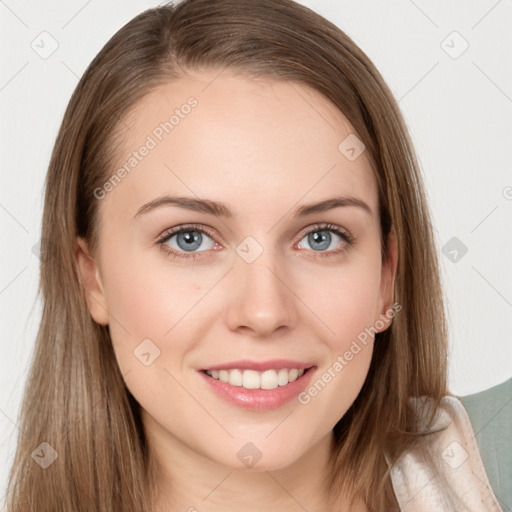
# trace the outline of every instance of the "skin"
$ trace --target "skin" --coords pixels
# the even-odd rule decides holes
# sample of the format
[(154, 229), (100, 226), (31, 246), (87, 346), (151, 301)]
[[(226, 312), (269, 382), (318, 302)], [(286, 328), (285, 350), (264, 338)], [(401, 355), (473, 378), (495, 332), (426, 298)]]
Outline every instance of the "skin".
[[(122, 120), (127, 124), (118, 153), (120, 167), (172, 111), (194, 96), (199, 103), (100, 203), (99, 250), (91, 255), (84, 240), (78, 238), (76, 254), (93, 320), (109, 326), (116, 357), (128, 388), (140, 405), (161, 493), (154, 511), (198, 511), (239, 510), (328, 511), (325, 483), (334, 425), (353, 403), (367, 375), (373, 348), (373, 338), (307, 406), (294, 399), (276, 410), (248, 411), (221, 400), (203, 381), (198, 369), (238, 359), (263, 360), (281, 358), (314, 362), (318, 367), (313, 381), (326, 371), (366, 327), (373, 326), (393, 304), (393, 285), (397, 262), (395, 238), (391, 238), (389, 264), (382, 266), (377, 186), (366, 151), (350, 162), (337, 147), (353, 130), (344, 115), (321, 94), (303, 85), (248, 78), (215, 72), (198, 72), (153, 91)], [(203, 234), (198, 260), (174, 259), (155, 242), (167, 229), (190, 223), (210, 227), (216, 237)], [(229, 219), (167, 205), (136, 217), (137, 209), (165, 193), (222, 201), (237, 214)], [(340, 195), (356, 196), (370, 207), (372, 215), (357, 207), (341, 207), (299, 218), (292, 218), (296, 207)], [(332, 231), (330, 247), (320, 250), (307, 236), (315, 223), (333, 223), (358, 238), (351, 246)], [(147, 337), (160, 349), (160, 355), (147, 367), (134, 356), (134, 349)], [(264, 250), (250, 265), (235, 250), (250, 235)], [(262, 453), (261, 459), (249, 469), (237, 457), (238, 451), (249, 441)], [(350, 510), (342, 497), (335, 510)], [(350, 511), (368, 510), (361, 500)], [(166, 243), (180, 252), (176, 237)], [(333, 253), (346, 246), (346, 252)]]

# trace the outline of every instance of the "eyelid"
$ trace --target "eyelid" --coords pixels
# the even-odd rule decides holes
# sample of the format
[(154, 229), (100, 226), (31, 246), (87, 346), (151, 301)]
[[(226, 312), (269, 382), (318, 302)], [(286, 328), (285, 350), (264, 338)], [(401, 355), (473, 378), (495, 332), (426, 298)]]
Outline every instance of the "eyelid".
[(171, 228), (167, 229), (159, 235), (157, 236), (156, 243), (162, 243), (168, 240), (172, 236), (181, 232), (188, 231), (198, 231), (207, 234), (211, 238), (218, 243), (216, 239), (216, 234), (213, 229), (207, 226), (200, 224), (184, 224)]
[(354, 236), (352, 236), (350, 232), (341, 226), (331, 223), (322, 222), (318, 223), (315, 223), (303, 229), (299, 237), (299, 241), (305, 236), (311, 232), (324, 230), (329, 231), (339, 232), (340, 234), (345, 236), (348, 242), (352, 242), (356, 240)]

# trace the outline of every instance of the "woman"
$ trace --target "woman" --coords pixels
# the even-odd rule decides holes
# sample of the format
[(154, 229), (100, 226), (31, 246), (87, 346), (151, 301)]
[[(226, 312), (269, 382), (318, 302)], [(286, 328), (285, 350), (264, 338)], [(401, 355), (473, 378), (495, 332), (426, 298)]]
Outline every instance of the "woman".
[(189, 0), (143, 12), (114, 35), (89, 66), (72, 96), (55, 145), (47, 176), (42, 239), (41, 286), (44, 310), (21, 415), (22, 431), (10, 480), (9, 511), (25, 511), (324, 510), (352, 511), (431, 510), (500, 510), (488, 483), (465, 410), (446, 387), (446, 324), (432, 228), (420, 174), (403, 119), (385, 82), (365, 54), (339, 29), (310, 10), (288, 0)]

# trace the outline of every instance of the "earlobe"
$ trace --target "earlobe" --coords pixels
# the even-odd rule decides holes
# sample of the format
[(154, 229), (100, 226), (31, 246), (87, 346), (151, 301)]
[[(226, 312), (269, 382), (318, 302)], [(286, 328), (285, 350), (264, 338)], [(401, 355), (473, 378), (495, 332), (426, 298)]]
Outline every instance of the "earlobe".
[(380, 312), (380, 320), (379, 324), (384, 323), (385, 327), (379, 330), (380, 333), (388, 328), (394, 315), (392, 305), (393, 307), (394, 295), (394, 285), (398, 263), (398, 248), (396, 235), (393, 229), (392, 229), (388, 237), (388, 254), (382, 268), (381, 285), (381, 300), (382, 308)]
[(94, 259), (90, 256), (86, 241), (81, 237), (77, 237), (75, 248), (75, 256), (81, 282), (90, 313), (94, 321), (102, 325), (108, 325), (109, 319), (107, 304), (106, 298), (98, 266)]

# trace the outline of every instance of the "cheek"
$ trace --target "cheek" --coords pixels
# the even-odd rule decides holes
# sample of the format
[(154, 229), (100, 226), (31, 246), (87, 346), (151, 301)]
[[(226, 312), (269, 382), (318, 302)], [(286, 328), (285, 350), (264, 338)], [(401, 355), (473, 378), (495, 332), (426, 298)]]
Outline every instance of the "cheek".
[[(104, 261), (105, 272), (104, 283), (110, 317), (110, 333), (120, 366), (127, 371), (134, 364), (133, 351), (145, 340), (149, 339), (157, 346), (163, 356), (167, 351), (164, 342), (171, 340), (180, 319), (185, 318), (197, 300), (196, 296), (200, 293), (195, 285), (187, 278), (188, 274), (177, 272), (169, 273), (155, 264), (135, 255), (129, 257), (125, 254), (121, 262), (112, 252), (110, 257)], [(173, 351), (179, 351), (179, 344), (173, 341)]]
[(345, 413), (359, 393), (367, 376), (372, 357), (375, 331), (375, 321), (379, 314), (380, 282), (380, 261), (374, 257), (359, 261), (353, 265), (341, 266), (336, 271), (330, 270), (328, 274), (320, 273), (315, 281), (318, 285), (322, 284), (322, 289), (318, 286), (302, 292), (308, 305), (323, 325), (321, 339), (327, 348), (326, 355), (317, 371), (314, 379), (299, 401), (313, 413), (325, 419), (326, 424), (334, 425)]
[(104, 252), (109, 255), (103, 261), (104, 270), (104, 282), (110, 316), (110, 334), (118, 362), (123, 374), (132, 369), (140, 369), (140, 363), (133, 355), (142, 350), (143, 342), (159, 356), (155, 365), (167, 368), (171, 371), (180, 370), (188, 363), (187, 355), (208, 336), (209, 320), (218, 318), (223, 306), (217, 298), (212, 300), (213, 294), (209, 294), (226, 270), (218, 267), (200, 270), (182, 263), (178, 264), (167, 260), (164, 253), (141, 255), (140, 249), (132, 254), (129, 250)]
[(329, 347), (337, 352), (346, 350), (352, 340), (373, 325), (379, 313), (380, 287), (380, 263), (374, 258), (368, 258), (357, 261), (353, 264), (341, 265), (337, 268), (320, 269), (314, 277), (302, 278), (296, 282), (300, 284), (298, 294), (313, 314), (312, 318), (315, 322), (323, 325), (322, 331), (326, 335), (321, 337)]

